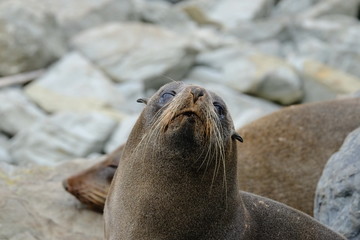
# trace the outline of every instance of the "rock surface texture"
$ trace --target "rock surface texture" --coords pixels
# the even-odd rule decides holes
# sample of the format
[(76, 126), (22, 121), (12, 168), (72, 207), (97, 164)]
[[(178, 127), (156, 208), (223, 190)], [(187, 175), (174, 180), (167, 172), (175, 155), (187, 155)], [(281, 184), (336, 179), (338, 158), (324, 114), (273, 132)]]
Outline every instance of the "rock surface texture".
[(360, 240), (360, 128), (359, 128), (348, 135), (339, 151), (331, 156), (327, 164), (319, 181), (316, 192), (314, 214), (317, 219), (334, 230), (341, 233), (350, 240)]
[(78, 171), (84, 167), (94, 163), (94, 161), (84, 159), (65, 163), (56, 167), (45, 167), (17, 168), (11, 165), (0, 162), (0, 204), (0, 239), (16, 240), (51, 239), (55, 240), (68, 239), (76, 240), (91, 239), (98, 240), (103, 239), (103, 222), (102, 215), (89, 210), (80, 205), (75, 198), (66, 192), (62, 187), (61, 182), (66, 175)]
[(57, 163), (79, 157), (85, 157), (94, 152), (101, 152), (105, 143), (116, 126), (116, 121), (107, 116), (95, 113), (82, 113), (60, 112), (51, 117), (37, 123), (17, 134), (11, 141), (9, 150), (15, 164), (27, 165), (31, 162), (46, 165), (53, 165)]

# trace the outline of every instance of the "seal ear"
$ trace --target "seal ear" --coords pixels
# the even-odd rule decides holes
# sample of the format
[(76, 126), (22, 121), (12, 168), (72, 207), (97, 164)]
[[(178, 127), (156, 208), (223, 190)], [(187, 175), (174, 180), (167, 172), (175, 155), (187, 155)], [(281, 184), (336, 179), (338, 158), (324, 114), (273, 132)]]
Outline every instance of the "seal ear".
[(147, 104), (148, 103), (148, 99), (146, 98), (141, 98), (137, 99), (138, 104), (139, 103), (142, 103)]
[(241, 142), (243, 142), (243, 139), (238, 133), (234, 132), (232, 136), (231, 135), (232, 139), (237, 140)]

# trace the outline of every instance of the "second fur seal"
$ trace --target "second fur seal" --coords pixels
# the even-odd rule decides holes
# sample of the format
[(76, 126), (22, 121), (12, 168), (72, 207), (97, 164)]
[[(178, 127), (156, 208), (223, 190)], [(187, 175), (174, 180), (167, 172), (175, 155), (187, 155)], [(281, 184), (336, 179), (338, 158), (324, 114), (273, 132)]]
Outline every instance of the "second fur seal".
[(232, 120), (222, 99), (215, 94), (197, 86), (187, 85), (180, 82), (174, 82), (164, 86), (149, 100), (142, 100), (147, 104), (136, 123), (126, 143), (118, 169), (112, 182), (104, 210), (105, 228), (105, 237), (112, 240), (143, 239), (264, 239), (345, 239), (308, 216), (283, 204), (252, 194), (238, 191), (237, 170), (237, 153), (236, 140), (243, 140), (235, 131)]

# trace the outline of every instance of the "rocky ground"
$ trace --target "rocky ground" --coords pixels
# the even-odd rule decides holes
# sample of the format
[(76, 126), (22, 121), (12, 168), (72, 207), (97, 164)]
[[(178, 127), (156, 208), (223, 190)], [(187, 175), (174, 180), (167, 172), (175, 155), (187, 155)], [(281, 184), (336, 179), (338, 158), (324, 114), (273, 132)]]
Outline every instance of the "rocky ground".
[[(228, 0), (221, 1), (211, 0), (168, 1), (162, 0), (102, 0), (94, 1), (26, 0), (0, 0), (0, 206), (0, 239), (101, 239), (102, 231), (101, 216), (84, 208), (61, 188), (61, 180), (92, 163), (97, 156), (110, 152), (124, 142), (143, 105), (135, 103), (137, 98), (151, 95), (160, 85), (173, 80), (180, 80), (204, 86), (222, 96), (229, 107), (236, 126), (240, 127), (248, 122), (278, 109), (285, 105), (324, 100), (360, 91), (360, 33), (359, 12), (360, 0), (254, 0), (250, 1)], [(77, 158), (87, 159), (73, 161)]]

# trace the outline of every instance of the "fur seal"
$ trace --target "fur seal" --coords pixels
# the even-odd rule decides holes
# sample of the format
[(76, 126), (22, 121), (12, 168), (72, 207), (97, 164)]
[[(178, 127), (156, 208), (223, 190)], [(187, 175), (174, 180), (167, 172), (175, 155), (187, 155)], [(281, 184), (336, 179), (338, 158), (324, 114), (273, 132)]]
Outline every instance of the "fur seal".
[[(346, 136), (360, 124), (360, 98), (353, 98), (296, 105), (284, 108), (255, 121), (241, 128), (237, 132), (246, 137), (246, 142), (239, 147), (241, 152), (238, 156), (240, 186), (243, 190), (271, 198), (312, 215), (315, 188), (324, 166), (331, 155), (338, 150)], [(117, 168), (123, 148), (119, 148), (108, 158), (112, 160), (104, 160), (104, 164), (89, 169), (68, 180), (69, 189), (77, 189), (77, 185), (87, 185), (86, 189), (91, 192), (93, 188), (108, 189), (104, 185), (111, 184), (106, 180), (113, 177), (114, 172), (102, 170), (110, 165)], [(103, 201), (94, 202), (87, 191), (79, 192), (70, 191), (84, 203), (97, 204), (97, 209), (103, 209), (107, 192), (97, 192)]]
[(142, 100), (147, 103), (130, 134), (109, 191), (104, 210), (105, 228), (105, 239), (120, 239), (221, 239), (345, 239), (339, 235), (303, 213), (274, 201), (238, 190), (237, 169), (237, 151), (236, 140), (243, 141), (234, 129), (231, 117), (222, 99), (215, 94), (203, 88), (174, 81), (164, 86), (148, 100)]

